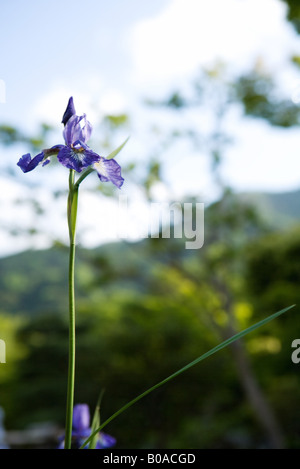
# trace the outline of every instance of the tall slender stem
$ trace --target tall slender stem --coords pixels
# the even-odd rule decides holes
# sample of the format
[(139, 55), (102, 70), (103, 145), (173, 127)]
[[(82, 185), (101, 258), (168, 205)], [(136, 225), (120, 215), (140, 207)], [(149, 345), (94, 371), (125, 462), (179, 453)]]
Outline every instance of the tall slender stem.
[(69, 282), (69, 357), (68, 374), (67, 393), (66, 416), (65, 441), (65, 449), (71, 449), (73, 416), (74, 396), (75, 370), (75, 286), (74, 282), (75, 260), (75, 243), (76, 225), (77, 211), (78, 191), (78, 187), (74, 189), (74, 171), (70, 169), (69, 184), (68, 211), (68, 220), (70, 240), (69, 257), (69, 274), (68, 278)]

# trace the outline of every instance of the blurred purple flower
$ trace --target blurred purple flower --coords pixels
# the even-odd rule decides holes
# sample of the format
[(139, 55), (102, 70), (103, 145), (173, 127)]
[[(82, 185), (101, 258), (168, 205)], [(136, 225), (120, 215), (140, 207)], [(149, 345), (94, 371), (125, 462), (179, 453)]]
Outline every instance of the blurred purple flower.
[(121, 166), (113, 159), (107, 159), (94, 152), (87, 144), (92, 132), (92, 126), (87, 119), (85, 114), (77, 117), (72, 96), (69, 98), (68, 104), (62, 119), (64, 125), (63, 136), (65, 141), (65, 145), (56, 145), (48, 149), (44, 150), (33, 158), (29, 153), (22, 156), (17, 164), (24, 173), (34, 170), (40, 164), (45, 165), (50, 162), (50, 156), (57, 155), (57, 159), (62, 165), (79, 173), (85, 168), (90, 167), (96, 170), (99, 178), (103, 182), (110, 181), (120, 189), (124, 181), (121, 175)]
[[(87, 438), (91, 435), (90, 420), (90, 415), (89, 408), (87, 404), (78, 404), (74, 406), (73, 413), (73, 420), (72, 443), (72, 448), (79, 449)], [(116, 443), (116, 439), (109, 435), (102, 432), (98, 432), (97, 439), (95, 449), (103, 449), (113, 447)], [(63, 437), (58, 449), (64, 449), (64, 440)], [(88, 445), (84, 448), (87, 449)]]

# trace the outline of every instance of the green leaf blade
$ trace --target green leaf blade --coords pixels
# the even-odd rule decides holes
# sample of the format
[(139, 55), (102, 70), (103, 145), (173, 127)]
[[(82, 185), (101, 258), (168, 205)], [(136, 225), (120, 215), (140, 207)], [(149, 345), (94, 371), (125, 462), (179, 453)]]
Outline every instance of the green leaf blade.
[(94, 414), (91, 429), (91, 435), (92, 437), (89, 443), (89, 449), (95, 449), (96, 447), (98, 435), (97, 428), (101, 427), (100, 426), (100, 419), (99, 406), (97, 406)]
[(117, 411), (96, 429), (85, 442), (81, 447), (81, 449), (93, 438), (94, 434), (102, 430), (105, 426), (130, 407), (137, 402), (150, 393), (173, 379), (210, 356), (221, 350), (250, 333), (266, 324), (291, 309), (297, 305), (292, 305), (277, 312), (258, 322), (244, 330), (238, 333), (214, 347), (182, 368), (172, 374), (166, 378), (155, 385), (151, 387), (135, 398), (130, 401)]
[(98, 432), (97, 430), (100, 426), (100, 407), (101, 401), (103, 394), (104, 391), (100, 394), (94, 413), (91, 428), (91, 439), (89, 445), (89, 449), (96, 449), (96, 446), (98, 438)]
[(106, 155), (106, 159), (111, 159), (116, 157), (114, 156), (118, 156), (117, 155), (124, 147), (128, 141), (130, 137), (128, 137), (122, 144), (113, 151), (107, 156)]

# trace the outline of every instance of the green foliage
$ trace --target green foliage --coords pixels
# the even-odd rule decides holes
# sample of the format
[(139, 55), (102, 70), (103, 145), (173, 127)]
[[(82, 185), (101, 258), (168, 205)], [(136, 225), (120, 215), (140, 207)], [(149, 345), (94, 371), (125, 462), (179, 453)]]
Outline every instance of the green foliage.
[[(77, 299), (77, 348), (75, 402), (87, 402), (93, 409), (101, 391), (105, 391), (101, 404), (101, 421), (104, 421), (125, 403), (221, 342), (228, 328), (227, 293), (232, 297), (232, 310), (239, 329), (245, 328), (276, 310), (273, 305), (258, 301), (262, 296), (253, 289), (251, 282), (240, 281), (240, 264), (245, 269), (243, 250), (256, 253), (261, 237), (252, 236), (253, 250), (238, 237), (229, 240), (231, 217), (228, 200), (222, 204), (213, 206), (207, 216), (209, 227), (206, 249), (193, 254), (184, 249), (183, 240), (148, 239), (140, 243), (116, 243), (98, 250), (78, 252)], [(252, 447), (268, 445), (267, 438), (257, 424), (253, 411), (242, 391), (232, 351), (228, 349), (188, 371), (136, 404), (109, 425), (106, 430), (118, 439), (118, 448), (135, 447), (169, 448), (174, 447), (193, 448)], [(39, 302), (35, 312), (23, 306), (26, 322), (18, 328), (17, 344), (24, 349), (16, 364), (17, 387), (8, 378), (5, 402), (9, 402), (7, 420), (9, 426), (23, 427), (29, 423), (52, 419), (64, 426), (64, 420), (67, 360), (67, 313), (60, 308), (67, 290), (57, 288), (62, 276), (55, 276), (55, 263), (58, 270), (65, 261), (60, 252), (51, 251), (22, 254), (25, 273), (33, 280), (26, 285), (28, 298), (37, 296), (40, 284), (35, 282), (31, 264), (36, 264), (36, 274), (42, 271), (53, 292), (57, 292), (51, 313), (46, 303)], [(252, 359), (256, 375), (284, 424), (284, 431), (290, 445), (296, 447), (300, 444), (296, 436), (298, 429), (291, 407), (300, 405), (294, 393), (298, 380), (290, 360), (290, 339), (294, 336), (297, 317), (293, 312), (290, 317), (278, 319), (246, 340), (247, 349)], [(241, 225), (255, 226), (255, 219), (248, 218), (248, 208), (244, 214), (240, 207), (239, 213)], [(282, 296), (279, 302), (281, 307), (296, 301), (292, 290), (290, 295)], [(292, 399), (283, 406), (279, 396), (283, 389)], [(256, 264), (252, 271), (259, 284), (260, 266)], [(14, 268), (21, 276), (21, 267), (16, 256), (10, 259), (16, 262)], [(257, 300), (252, 307), (252, 290)], [(278, 246), (273, 246), (276, 252), (281, 242), (278, 234)], [(294, 256), (290, 252), (290, 261), (297, 257), (294, 249)], [(288, 415), (293, 421), (290, 432)], [(292, 280), (295, 290), (298, 278)], [(276, 257), (273, 251), (267, 258)]]
[(106, 115), (104, 120), (112, 127), (115, 128), (117, 128), (126, 124), (128, 124), (129, 120), (129, 116), (128, 115), (123, 113), (124, 114), (110, 115)]
[(25, 140), (24, 139), (24, 138), (17, 129), (7, 125), (1, 125), (0, 128), (0, 141), (5, 145), (9, 145), (16, 142)]
[(58, 422), (61, 417), (61, 412), (65, 405), (68, 343), (68, 326), (65, 318), (56, 314), (45, 314), (35, 318), (29, 318), (25, 325), (18, 330), (17, 341), (26, 351), (18, 363), (18, 382), (11, 391), (11, 398), (14, 403), (14, 414), (7, 413), (7, 422), (9, 426), (12, 418), (15, 426), (22, 428), (31, 422), (50, 421)]
[(148, 199), (151, 199), (151, 190), (153, 186), (153, 185), (161, 180), (161, 165), (159, 161), (155, 159), (152, 159), (149, 163), (148, 168), (147, 175), (143, 183), (143, 186)]
[(299, 226), (285, 232), (273, 232), (248, 245), (246, 261), (247, 261), (247, 282), (249, 290), (253, 296), (253, 300), (258, 297), (260, 302), (264, 308), (272, 308), (279, 304), (283, 299), (287, 300), (293, 297), (295, 302), (299, 305), (300, 299), (298, 285), (300, 281), (300, 232)]
[(243, 103), (245, 114), (250, 116), (257, 117), (267, 120), (272, 125), (282, 127), (291, 127), (299, 124), (300, 108), (291, 99), (274, 96), (276, 88), (271, 77), (258, 71), (254, 71), (247, 75), (241, 76), (234, 85), (237, 100)]
[(97, 426), (93, 425), (92, 432), (88, 439), (82, 444), (81, 448), (84, 448), (87, 443), (93, 446), (93, 441), (99, 431), (101, 430), (113, 420), (120, 415), (126, 410), (143, 398), (152, 392), (165, 385), (172, 380), (209, 357), (239, 340), (243, 337), (276, 318), (294, 307), (296, 305), (293, 305), (270, 316), (242, 331), (234, 335), (203, 354), (162, 380), (149, 388), (138, 396), (127, 403), (106, 420), (106, 421), (100, 425), (99, 421)]
[(12, 316), (6, 313), (0, 312), (0, 339), (5, 341), (6, 348), (6, 364), (0, 364), (0, 386), (1, 390), (0, 401), (0, 406), (4, 409), (6, 414), (14, 413), (16, 410), (15, 403), (11, 397), (15, 386), (18, 386), (18, 367), (21, 359), (23, 359), (26, 355), (26, 347), (18, 341), (17, 335), (20, 328), (24, 327), (27, 321), (24, 317), (16, 316)]
[(13, 145), (17, 143), (25, 143), (34, 151), (40, 149), (45, 143), (48, 133), (52, 131), (52, 127), (45, 123), (41, 125), (38, 134), (38, 136), (32, 137), (25, 134), (18, 129), (9, 125), (4, 124), (0, 125), (0, 141), (1, 145), (8, 146)]
[[(248, 288), (248, 298), (255, 307), (259, 304), (265, 311), (269, 311), (283, 301), (289, 301), (292, 297), (299, 306), (300, 297), (299, 293), (300, 269), (300, 230), (299, 225), (289, 230), (272, 232), (249, 244), (245, 258), (246, 267), (246, 280)], [(300, 384), (299, 375), (299, 365), (292, 363), (290, 358), (292, 341), (300, 337), (300, 324), (299, 313), (291, 317), (285, 317), (265, 331), (264, 342), (259, 344), (250, 342), (249, 347), (254, 346), (252, 352), (257, 358), (257, 366), (260, 371), (265, 370), (265, 375), (264, 379), (268, 386), (271, 403), (278, 409), (284, 428), (289, 428), (290, 437), (292, 445), (298, 445), (296, 436), (300, 431), (299, 422), (295, 416), (300, 405), (298, 389)], [(276, 361), (269, 360), (268, 343), (272, 354), (277, 356)]]
[[(67, 308), (67, 298), (65, 298), (65, 292), (67, 289), (67, 272), (68, 254), (64, 247), (56, 250), (39, 252), (31, 251), (26, 252), (1, 259), (0, 264), (0, 289), (2, 293), (2, 310), (13, 315), (29, 314), (31, 316), (42, 312), (65, 311)], [(44, 273), (43, 277), (40, 272)]]
[(300, 6), (298, 0), (280, 0), (287, 4), (288, 8), (287, 9), (287, 19), (291, 22), (298, 33), (300, 33)]

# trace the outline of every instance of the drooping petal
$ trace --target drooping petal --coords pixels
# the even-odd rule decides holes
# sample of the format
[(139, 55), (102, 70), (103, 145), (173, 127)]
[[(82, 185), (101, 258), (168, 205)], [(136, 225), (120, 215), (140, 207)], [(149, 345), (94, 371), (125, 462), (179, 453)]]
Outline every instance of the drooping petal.
[(70, 97), (68, 103), (67, 107), (63, 116), (62, 123), (65, 125), (72, 116), (76, 114), (75, 108), (73, 100), (73, 97)]
[(94, 169), (97, 171), (99, 179), (103, 182), (111, 181), (115, 185), (119, 188), (123, 185), (124, 179), (121, 175), (121, 168), (119, 164), (113, 159), (108, 160), (103, 157), (101, 157), (100, 161), (94, 164)]
[(27, 172), (27, 168), (29, 163), (31, 160), (31, 156), (28, 152), (28, 154), (23, 155), (19, 160), (17, 164), (20, 167), (24, 173)]
[(67, 122), (63, 131), (63, 136), (67, 146), (72, 144), (78, 140), (82, 142), (82, 143), (86, 143), (89, 139), (91, 135), (92, 131), (92, 126), (89, 121), (87, 121), (85, 113), (83, 116), (79, 116), (75, 115), (71, 116)]
[(44, 158), (44, 152), (41, 152), (33, 158), (32, 159), (29, 153), (22, 156), (17, 164), (22, 170), (25, 173), (31, 171), (37, 167), (39, 163), (41, 163)]
[(74, 148), (69, 145), (62, 147), (57, 156), (57, 157), (61, 164), (70, 169), (80, 172), (86, 167), (90, 166), (96, 162), (99, 162), (100, 156), (95, 153), (87, 147)]

